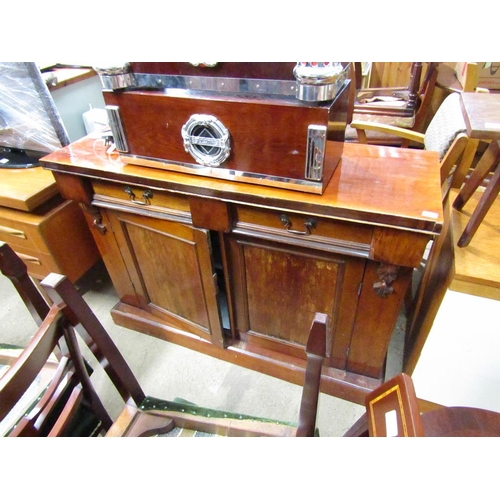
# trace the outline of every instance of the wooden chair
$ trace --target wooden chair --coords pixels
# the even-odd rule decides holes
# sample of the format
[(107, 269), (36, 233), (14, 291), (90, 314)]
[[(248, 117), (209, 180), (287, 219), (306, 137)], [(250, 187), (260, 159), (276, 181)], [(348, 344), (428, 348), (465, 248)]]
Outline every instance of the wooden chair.
[[(145, 436), (166, 433), (176, 426), (231, 436), (255, 435), (274, 436), (314, 436), (321, 369), (326, 350), (327, 315), (316, 313), (306, 349), (307, 356), (303, 393), (300, 406), (298, 426), (262, 419), (202, 409), (194, 405), (147, 398), (130, 368), (106, 331), (77, 290), (65, 276), (51, 274), (40, 283), (53, 304), (39, 311), (42, 321), (34, 336), (20, 356), (0, 379), (0, 421), (10, 412), (42, 369), (53, 352), (57, 353), (58, 367), (54, 376), (42, 394), (24, 414), (10, 432), (9, 436), (72, 436), (76, 435)], [(124, 409), (116, 421), (112, 420), (92, 383), (90, 368), (80, 349), (85, 343), (104, 369), (124, 401)], [(43, 298), (27, 277), (26, 266), (6, 243), (0, 246), (0, 270), (13, 281), (21, 295), (31, 308)]]
[[(417, 399), (413, 382), (409, 375), (402, 373), (385, 383), (366, 397), (366, 426), (368, 430), (367, 434), (359, 431), (361, 427), (358, 421), (358, 435), (368, 435), (372, 437), (462, 437), (470, 436), (479, 437), (500, 437), (500, 413), (477, 408), (463, 407), (446, 407)], [(353, 431), (348, 435), (356, 435)], [(426, 411), (426, 407), (432, 408)]]
[(360, 142), (367, 143), (366, 130), (375, 130), (388, 134), (394, 134), (422, 144), (426, 149), (438, 152), (440, 159), (440, 173), (442, 188), (444, 223), (440, 235), (434, 240), (415, 294), (407, 297), (407, 319), (404, 364), (404, 369), (408, 374), (412, 373), (418, 359), (414, 353), (419, 353), (427, 337), (440, 304), (451, 281), (453, 273), (453, 241), (450, 220), (450, 205), (449, 194), (455, 173), (459, 170), (463, 153), (468, 143), (465, 121), (462, 110), (460, 93), (452, 93), (445, 99), (431, 121), (425, 133), (421, 133), (390, 126), (358, 121), (353, 121), (351, 126), (357, 130)]
[(481, 198), (468, 223), (458, 241), (456, 245), (462, 248), (468, 246), (490, 208), (497, 198), (500, 191), (500, 167), (498, 166), (500, 161), (500, 141), (493, 140), (489, 145), (487, 149), (480, 159), (469, 178), (462, 187), (453, 204), (453, 208), (460, 212), (475, 192), (483, 183), (490, 173), (493, 174), (486, 184), (486, 188)]
[(417, 398), (412, 380), (408, 375), (401, 373), (383, 384), (366, 397), (365, 406), (366, 406), (369, 436), (374, 437), (415, 437), (424, 435)]
[(369, 142), (366, 133), (370, 130), (403, 138), (423, 145), (425, 149), (439, 152), (441, 167), (441, 180), (443, 185), (460, 158), (468, 141), (466, 125), (461, 106), (460, 95), (455, 93), (449, 95), (443, 102), (424, 133), (409, 130), (398, 127), (359, 120), (355, 120), (350, 124), (357, 131), (359, 142), (365, 144)]
[[(355, 82), (355, 93), (352, 117), (353, 122), (360, 120), (373, 123), (394, 126), (420, 132), (426, 126), (433, 93), (437, 78), (437, 63), (427, 63), (425, 74), (422, 79), (423, 63), (417, 62), (411, 65), (408, 87), (388, 87), (360, 88), (360, 63), (354, 63), (353, 78)], [(384, 134), (370, 129), (368, 133), (371, 144), (396, 145), (406, 147), (410, 144), (410, 139)], [(346, 141), (352, 141), (359, 140), (353, 127), (348, 126), (346, 133)]]

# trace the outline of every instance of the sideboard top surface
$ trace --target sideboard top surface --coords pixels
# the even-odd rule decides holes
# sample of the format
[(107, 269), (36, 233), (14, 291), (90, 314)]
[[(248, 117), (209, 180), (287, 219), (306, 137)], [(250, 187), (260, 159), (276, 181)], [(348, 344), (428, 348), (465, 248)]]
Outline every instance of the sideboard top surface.
[(234, 181), (227, 181), (165, 170), (128, 164), (122, 160), (116, 151), (109, 154), (102, 137), (90, 135), (43, 158), (41, 162), (45, 168), (57, 172), (159, 189), (280, 210), (292, 210), (308, 214), (426, 233), (440, 233), (443, 217), (438, 154), (430, 151), (346, 143), (341, 161), (322, 195), (301, 192)]

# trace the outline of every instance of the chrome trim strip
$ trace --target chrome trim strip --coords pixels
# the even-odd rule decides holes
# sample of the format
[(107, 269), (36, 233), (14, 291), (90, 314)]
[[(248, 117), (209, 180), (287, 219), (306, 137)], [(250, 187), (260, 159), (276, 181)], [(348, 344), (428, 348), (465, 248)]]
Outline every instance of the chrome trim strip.
[(122, 74), (107, 75), (101, 74), (99, 75), (103, 88), (109, 90), (121, 89), (125, 89), (136, 85), (135, 77), (133, 73), (126, 73)]
[(322, 125), (309, 125), (308, 129), (305, 171), (305, 178), (314, 181), (321, 181), (323, 176), (323, 167), (325, 155), (327, 132), (327, 127)]
[(112, 105), (108, 105), (105, 107), (107, 114), (109, 123), (112, 133), (115, 145), (117, 150), (124, 153), (128, 152), (129, 150), (119, 108), (118, 106)]
[(194, 91), (208, 91), (230, 93), (261, 94), (267, 94), (295, 97), (297, 87), (295, 81), (291, 80), (271, 80), (245, 79), (226, 77), (190, 76), (135, 73), (135, 83), (136, 87), (146, 89), (178, 89)]
[(255, 184), (273, 187), (279, 187), (304, 192), (322, 194), (323, 190), (323, 183), (318, 181), (288, 178), (221, 168), (204, 167), (199, 165), (137, 156), (128, 154), (120, 154), (127, 163), (143, 166), (163, 169), (176, 172), (192, 174), (221, 179)]
[(327, 101), (334, 99), (341, 89), (348, 75), (349, 65), (341, 73), (332, 78), (315, 79), (307, 78), (300, 78), (296, 80), (279, 80), (204, 76), (172, 75), (141, 73), (130, 72), (130, 67), (106, 69), (96, 68), (101, 80), (103, 88), (108, 90), (121, 89), (135, 90), (133, 89), (156, 90), (177, 89), (193, 91), (201, 91), (229, 93), (257, 94), (287, 97), (294, 97), (302, 101), (313, 102)]

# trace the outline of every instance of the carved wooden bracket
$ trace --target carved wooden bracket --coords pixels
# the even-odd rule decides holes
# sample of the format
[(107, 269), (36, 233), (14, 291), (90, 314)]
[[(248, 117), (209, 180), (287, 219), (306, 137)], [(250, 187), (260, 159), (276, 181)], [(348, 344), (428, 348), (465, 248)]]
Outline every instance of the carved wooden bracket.
[(88, 204), (80, 203), (81, 208), (88, 214), (93, 218), (92, 226), (98, 230), (100, 234), (105, 235), (107, 231), (106, 226), (102, 222), (102, 216), (98, 208)]
[(399, 267), (393, 265), (381, 263), (377, 270), (377, 274), (379, 281), (374, 284), (373, 287), (379, 297), (386, 298), (390, 294), (394, 293), (394, 288), (390, 285), (398, 278)]

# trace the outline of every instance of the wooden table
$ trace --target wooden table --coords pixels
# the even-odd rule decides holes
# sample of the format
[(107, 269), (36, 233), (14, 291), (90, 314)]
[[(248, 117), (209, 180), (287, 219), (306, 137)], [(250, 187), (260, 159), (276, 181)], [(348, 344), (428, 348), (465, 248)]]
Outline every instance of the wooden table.
[(126, 164), (116, 153), (109, 153), (100, 138), (89, 136), (42, 159), (44, 167), (53, 171), (63, 196), (80, 202), (120, 300), (111, 312), (115, 323), (293, 383), (302, 384), (306, 359), (304, 349), (312, 318), (317, 311), (330, 317), (327, 355), (323, 367), (321, 391), (363, 405), (365, 395), (383, 381), (389, 342), (415, 267), (419, 266), (427, 243), (440, 233), (443, 221), (438, 153), (431, 152), (345, 143), (344, 155), (323, 195), (215, 179)]
[(500, 94), (496, 93), (483, 93), (481, 92), (475, 93), (470, 92), (462, 94), (466, 118), (467, 130), (469, 137), (473, 139), (488, 140), (500, 140)]
[[(486, 177), (497, 165), (500, 160), (500, 103), (500, 94), (488, 93), (466, 93), (462, 95), (467, 126), (467, 132), (472, 142), (476, 147), (480, 140), (489, 141), (489, 145), (453, 203), (453, 208), (461, 210)], [(497, 168), (491, 179), (483, 196), (476, 209), (472, 215), (458, 242), (458, 247), (464, 247), (468, 245), (500, 191), (500, 169)]]

